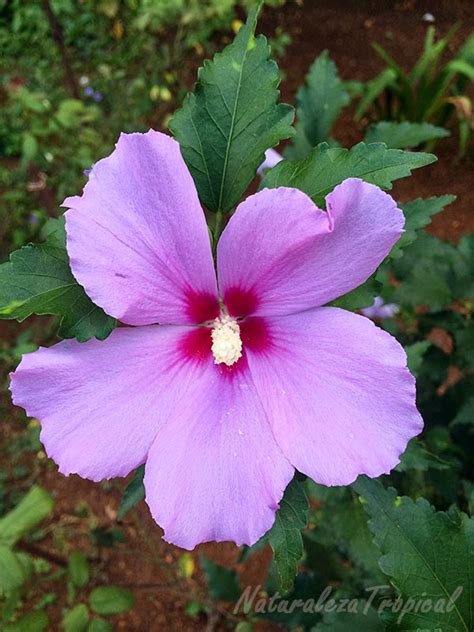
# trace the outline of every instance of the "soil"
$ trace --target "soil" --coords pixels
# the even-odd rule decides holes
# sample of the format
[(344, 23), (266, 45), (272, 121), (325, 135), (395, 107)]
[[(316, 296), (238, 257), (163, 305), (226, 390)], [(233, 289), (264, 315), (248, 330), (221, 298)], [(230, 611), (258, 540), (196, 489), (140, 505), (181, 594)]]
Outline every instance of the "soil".
[[(205, 600), (204, 584), (198, 564), (191, 578), (181, 578), (178, 561), (183, 552), (160, 540), (161, 531), (153, 522), (144, 503), (128, 514), (120, 526), (125, 540), (111, 547), (97, 547), (91, 539), (90, 530), (98, 527), (108, 531), (117, 527), (116, 517), (123, 481), (112, 481), (98, 485), (73, 476), (66, 478), (57, 473), (56, 467), (40, 453), (40, 458), (28, 459), (36, 482), (44, 487), (55, 497), (56, 505), (47, 538), (34, 545), (50, 558), (54, 567), (65, 567), (68, 550), (79, 548), (87, 552), (94, 565), (93, 585), (108, 584), (130, 587), (136, 596), (136, 607), (130, 612), (113, 618), (116, 629), (131, 632), (152, 632), (167, 631), (188, 632), (232, 629), (235, 623), (232, 615), (226, 617), (221, 613), (232, 608), (221, 603), (208, 617), (202, 614), (193, 619), (184, 612), (185, 604), (193, 599)], [(456, 21), (461, 24), (450, 48), (453, 52), (474, 29), (474, 4), (469, 0), (406, 0), (398, 2), (390, 0), (307, 0), (299, 3), (290, 2), (277, 10), (266, 9), (260, 24), (261, 31), (272, 37), (277, 26), (291, 35), (292, 41), (280, 63), (286, 76), (282, 84), (282, 99), (293, 104), (295, 94), (314, 58), (324, 49), (328, 49), (344, 79), (369, 80), (382, 69), (383, 64), (371, 48), (371, 41), (380, 42), (407, 70), (415, 62), (421, 50), (426, 24), (422, 19), (424, 13), (433, 13), (439, 34), (444, 34)], [(453, 157), (457, 154), (456, 137), (437, 147), (438, 163), (418, 171), (410, 178), (395, 185), (395, 197), (401, 201), (438, 194), (455, 193), (458, 197), (449, 209), (434, 219), (431, 230), (442, 238), (457, 241), (462, 235), (473, 231), (474, 188), (472, 178), (473, 154), (458, 163)], [(263, 550), (244, 564), (237, 564), (239, 550), (231, 544), (201, 545), (192, 555), (196, 561), (201, 553), (223, 564), (237, 568), (244, 586), (262, 584), (270, 553)], [(335, 135), (342, 144), (350, 146), (363, 137), (364, 123), (356, 125), (349, 110), (337, 124)], [(6, 431), (1, 440), (4, 446), (18, 434), (24, 423), (19, 410), (10, 407), (5, 395), (0, 403)], [(59, 603), (48, 607), (53, 631), (60, 630), (61, 608), (67, 607), (65, 582), (56, 582), (47, 589), (59, 592)], [(0, 330), (0, 347), (6, 348), (24, 326), (5, 322)], [(280, 629), (260, 622), (254, 629), (261, 632)], [(32, 481), (28, 479), (17, 486), (27, 488)], [(86, 601), (87, 591), (79, 595)], [(27, 549), (32, 544), (22, 543)]]

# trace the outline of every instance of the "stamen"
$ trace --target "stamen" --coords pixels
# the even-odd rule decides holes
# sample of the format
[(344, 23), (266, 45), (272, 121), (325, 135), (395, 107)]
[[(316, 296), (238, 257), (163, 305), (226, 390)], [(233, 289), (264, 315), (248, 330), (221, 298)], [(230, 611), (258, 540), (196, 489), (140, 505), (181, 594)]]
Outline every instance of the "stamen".
[(240, 336), (240, 328), (238, 324), (234, 319), (227, 315), (223, 315), (215, 319), (211, 336), (212, 336), (213, 343), (211, 348), (216, 364), (225, 363), (228, 367), (234, 364), (242, 357), (242, 342)]

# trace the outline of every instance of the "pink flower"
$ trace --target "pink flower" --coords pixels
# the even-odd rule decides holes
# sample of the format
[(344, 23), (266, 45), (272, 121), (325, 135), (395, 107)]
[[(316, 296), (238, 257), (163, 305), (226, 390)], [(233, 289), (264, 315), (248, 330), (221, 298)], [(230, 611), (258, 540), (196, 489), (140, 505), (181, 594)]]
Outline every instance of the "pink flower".
[(73, 273), (95, 303), (130, 327), (117, 327), (106, 341), (66, 342), (25, 355), (12, 380), (13, 401), (42, 422), (41, 440), (63, 474), (75, 473), (93, 480), (123, 476), (144, 462), (146, 498), (154, 518), (165, 529), (165, 539), (187, 549), (208, 540), (253, 544), (271, 527), (282, 495), (296, 469), (325, 485), (346, 485), (363, 473), (373, 477), (392, 470), (410, 439), (421, 431), (422, 421), (415, 407), (415, 383), (406, 366), (406, 355), (397, 341), (364, 317), (323, 305), (364, 282), (380, 264), (402, 232), (404, 218), (392, 198), (376, 187), (356, 179), (346, 180), (327, 197), (327, 213), (318, 209), (304, 193), (291, 188), (265, 189), (240, 204), (221, 236), (217, 251), (217, 283), (205, 219), (192, 178), (173, 139), (153, 131), (122, 136), (111, 156), (95, 164), (82, 196), (66, 199), (67, 245)]

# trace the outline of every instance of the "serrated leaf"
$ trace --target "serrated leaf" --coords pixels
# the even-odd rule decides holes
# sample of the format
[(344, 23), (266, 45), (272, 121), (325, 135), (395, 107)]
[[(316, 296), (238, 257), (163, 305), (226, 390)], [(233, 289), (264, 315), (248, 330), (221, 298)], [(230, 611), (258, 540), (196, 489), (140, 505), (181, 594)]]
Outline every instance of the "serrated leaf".
[(0, 319), (14, 319), (21, 321), (33, 314), (41, 315), (50, 314), (61, 317), (59, 332), (60, 336), (66, 338), (76, 337), (81, 343), (95, 336), (99, 339), (105, 339), (115, 326), (115, 320), (110, 317), (100, 308), (92, 303), (82, 287), (77, 283), (70, 270), (68, 254), (63, 243), (64, 237), (59, 225), (56, 230), (52, 231), (45, 243), (35, 246), (29, 245), (12, 253), (9, 262), (0, 265)]
[(382, 121), (370, 127), (364, 139), (365, 143), (383, 142), (390, 148), (400, 149), (409, 148), (414, 148), (423, 143), (433, 140), (449, 136), (450, 132), (442, 127), (438, 127), (428, 123), (415, 123), (406, 121), (402, 122)]
[(338, 307), (350, 311), (354, 311), (372, 306), (375, 297), (379, 294), (382, 286), (380, 282), (375, 279), (375, 274), (360, 286), (331, 302), (330, 305), (334, 307)]
[(283, 186), (298, 188), (312, 198), (316, 204), (323, 205), (325, 196), (347, 178), (356, 177), (387, 190), (391, 190), (393, 181), (410, 175), (412, 170), (430, 164), (436, 160), (435, 155), (418, 152), (409, 152), (388, 148), (383, 144), (371, 144), (359, 143), (350, 149), (330, 147), (325, 143), (321, 143), (305, 158), (298, 161), (284, 160), (267, 173), (261, 184), (261, 189)]
[(31, 529), (47, 518), (53, 510), (54, 503), (52, 498), (46, 491), (39, 487), (33, 486), (16, 507), (4, 516), (0, 521), (0, 543), (11, 546)]
[[(431, 599), (432, 608), (422, 612), (413, 610), (401, 616), (401, 612), (386, 612), (384, 619), (388, 625), (388, 630), (441, 629), (445, 632), (471, 632), (474, 626), (474, 604), (471, 593), (474, 582), (474, 520), (454, 511), (448, 513), (438, 512), (423, 498), (414, 501), (407, 497), (398, 497), (395, 489), (387, 490), (377, 481), (362, 477), (354, 484), (355, 490), (362, 496), (367, 513), (371, 516), (370, 527), (374, 535), (374, 541), (381, 550), (380, 567), (400, 592), (403, 600), (411, 599), (415, 602)], [(440, 610), (444, 603), (444, 611)]]
[(90, 607), (96, 614), (105, 615), (119, 614), (132, 608), (134, 604), (134, 597), (132, 593), (124, 588), (113, 586), (102, 586), (93, 590), (90, 595)]
[(333, 124), (342, 110), (350, 101), (350, 97), (338, 75), (336, 64), (329, 57), (327, 49), (318, 56), (310, 68), (303, 85), (298, 91), (296, 97), (298, 120), (302, 127), (309, 144), (313, 147), (327, 139)]
[(277, 103), (279, 95), (278, 86), (280, 79), (277, 65), (269, 57), (271, 51), (264, 36), (254, 36), (260, 4), (251, 10), (246, 23), (239, 31), (233, 43), (215, 55), (212, 61), (206, 61), (199, 71), (195, 91), (187, 96), (181, 109), (176, 112), (169, 124), (170, 129), (180, 144), (182, 153), (196, 184), (201, 201), (209, 210), (227, 212), (236, 204), (254, 177), (258, 166), (263, 162), (265, 150), (292, 136), (293, 109), (289, 106)]
[(402, 250), (415, 241), (418, 231), (431, 223), (431, 218), (436, 214), (440, 212), (448, 205), (455, 201), (456, 196), (452, 195), (445, 195), (437, 197), (431, 197), (426, 199), (418, 198), (414, 200), (400, 205), (405, 217), (405, 231), (392, 249), (389, 256), (393, 259), (401, 256)]
[(288, 486), (280, 503), (280, 508), (277, 513), (274, 525), (265, 536), (273, 550), (274, 560), (279, 578), (281, 591), (286, 592), (291, 590), (297, 571), (298, 563), (303, 555), (303, 542), (301, 532), (307, 525), (308, 515), (308, 503), (304, 489), (303, 484), (295, 478)]
[(143, 465), (136, 469), (131, 481), (128, 484), (125, 490), (120, 503), (117, 516), (118, 520), (122, 520), (128, 511), (145, 498), (145, 490), (143, 482), (145, 470), (145, 466)]
[(219, 601), (224, 601), (233, 602), (239, 599), (241, 593), (241, 589), (237, 575), (234, 570), (225, 567), (214, 562), (201, 554), (200, 559), (201, 566), (207, 581), (209, 594), (212, 599)]

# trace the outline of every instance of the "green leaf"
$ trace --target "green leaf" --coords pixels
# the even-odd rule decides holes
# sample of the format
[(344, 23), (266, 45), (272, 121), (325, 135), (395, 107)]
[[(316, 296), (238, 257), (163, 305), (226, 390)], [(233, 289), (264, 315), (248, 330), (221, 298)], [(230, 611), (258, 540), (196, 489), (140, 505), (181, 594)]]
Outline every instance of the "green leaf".
[(114, 632), (114, 628), (111, 623), (103, 619), (96, 619), (98, 618), (92, 620), (87, 629), (87, 632)]
[(332, 126), (343, 108), (349, 103), (350, 99), (342, 81), (340, 80), (335, 63), (329, 58), (328, 51), (324, 51), (316, 59), (310, 68), (303, 85), (299, 90), (296, 97), (298, 120), (303, 127), (305, 135), (311, 146), (315, 146), (321, 142), (326, 141)]
[(451, 427), (462, 426), (466, 426), (474, 428), (474, 397), (470, 397), (460, 409), (450, 424)]
[(118, 520), (122, 520), (128, 511), (145, 498), (145, 490), (143, 481), (145, 470), (145, 466), (141, 465), (135, 472), (132, 479), (126, 487), (118, 509)]
[(396, 468), (397, 471), (404, 472), (412, 470), (424, 471), (433, 470), (444, 470), (449, 469), (450, 465), (435, 455), (430, 453), (418, 439), (412, 439), (409, 443), (405, 451), (401, 457), (401, 461)]
[(378, 617), (377, 611), (364, 601), (356, 599), (353, 606), (354, 611), (349, 611), (350, 603), (346, 606), (348, 612), (332, 612), (325, 614), (322, 622), (317, 624), (310, 632), (385, 632), (385, 627)]
[(110, 615), (122, 613), (132, 608), (134, 604), (134, 597), (132, 593), (124, 588), (111, 586), (103, 586), (93, 590), (90, 595), (90, 608), (96, 613), (102, 615)]
[(48, 238), (45, 243), (36, 246), (30, 245), (13, 252), (10, 257), (10, 261), (0, 265), (0, 319), (14, 319), (21, 321), (33, 314), (41, 315), (52, 314), (61, 317), (59, 336), (66, 338), (76, 337), (81, 343), (95, 336), (99, 339), (105, 339), (115, 326), (115, 320), (105, 314), (102, 309), (92, 303), (82, 287), (77, 283), (70, 270), (67, 252), (62, 242), (61, 230), (59, 226)]
[(390, 148), (400, 149), (416, 147), (421, 144), (432, 140), (449, 136), (450, 132), (442, 127), (438, 127), (428, 123), (396, 122), (382, 121), (370, 127), (364, 140), (366, 143), (383, 142)]
[(63, 627), (65, 632), (86, 632), (89, 621), (89, 612), (87, 606), (84, 604), (78, 604), (66, 613), (63, 619)]
[(4, 544), (11, 546), (31, 529), (47, 518), (53, 510), (54, 503), (52, 498), (46, 491), (39, 487), (33, 486), (16, 507), (0, 520), (0, 544)]
[(23, 558), (11, 550), (9, 546), (0, 543), (0, 594), (13, 591), (14, 590), (21, 587), (31, 573), (31, 567), (24, 563)]
[(301, 532), (307, 525), (309, 507), (303, 484), (295, 478), (288, 486), (280, 503), (280, 508), (277, 513), (274, 525), (265, 536), (273, 551), (275, 563), (282, 591), (287, 592), (291, 590), (297, 571), (298, 563), (303, 555), (303, 542)]
[(388, 148), (383, 144), (378, 143), (367, 145), (361, 142), (350, 149), (330, 147), (324, 143), (319, 145), (304, 159), (297, 161), (284, 160), (268, 172), (262, 181), (260, 189), (284, 186), (298, 188), (308, 195), (319, 205), (323, 205), (325, 196), (347, 178), (356, 177), (390, 191), (393, 181), (410, 175), (412, 170), (430, 164), (436, 160), (435, 155), (418, 152), (409, 152)]
[[(441, 629), (445, 632), (471, 632), (474, 626), (474, 603), (472, 599), (472, 587), (474, 583), (474, 520), (455, 511), (447, 513), (438, 512), (422, 497), (415, 502), (407, 497), (398, 497), (395, 489), (385, 490), (380, 482), (362, 476), (354, 485), (355, 490), (362, 496), (367, 513), (371, 516), (370, 527), (374, 535), (374, 541), (381, 550), (380, 567), (400, 592), (403, 600), (431, 600), (432, 608), (425, 612), (407, 612), (387, 613), (386, 619), (390, 630)], [(444, 613), (440, 610), (444, 603)]]
[(78, 588), (86, 586), (89, 581), (90, 576), (89, 565), (86, 557), (82, 551), (74, 551), (69, 555), (68, 562), (68, 570), (69, 576), (73, 584)]
[(380, 282), (375, 279), (375, 274), (360, 286), (331, 302), (330, 305), (351, 311), (355, 311), (364, 308), (369, 307), (373, 304), (375, 296), (379, 295), (382, 285)]
[(430, 224), (432, 216), (442, 211), (448, 205), (455, 201), (456, 196), (452, 195), (444, 195), (439, 197), (432, 197), (425, 199), (419, 198), (401, 205), (400, 206), (405, 216), (405, 231), (392, 249), (389, 256), (393, 259), (401, 256), (402, 250), (415, 241), (418, 231)]
[(239, 599), (241, 593), (241, 589), (237, 575), (234, 570), (229, 569), (214, 562), (201, 554), (200, 559), (201, 566), (207, 581), (209, 594), (212, 599), (219, 601), (224, 601), (233, 602)]
[(4, 632), (43, 632), (49, 627), (49, 620), (45, 610), (38, 610), (27, 614), (19, 620), (4, 627)]
[(413, 375), (417, 376), (419, 370), (423, 361), (423, 357), (426, 352), (431, 345), (431, 342), (427, 340), (422, 340), (424, 341), (419, 341), (405, 347), (405, 350), (407, 354), (407, 364), (410, 371)]
[(365, 92), (358, 105), (355, 115), (356, 120), (360, 119), (366, 111), (386, 88), (394, 83), (397, 78), (397, 72), (391, 68), (387, 68), (380, 73), (380, 74), (367, 84)]
[(236, 204), (254, 177), (257, 168), (264, 159), (265, 150), (278, 144), (282, 139), (289, 138), (294, 132), (291, 126), (294, 114), (290, 106), (278, 104), (280, 75), (276, 63), (269, 59), (270, 49), (264, 36), (254, 36), (260, 4), (250, 11), (246, 24), (240, 30), (232, 44), (216, 55), (212, 61), (206, 61), (199, 71), (195, 92), (187, 96), (181, 109), (177, 111), (170, 122), (169, 128), (180, 144), (182, 153), (196, 184), (201, 201), (209, 210), (227, 212)]

